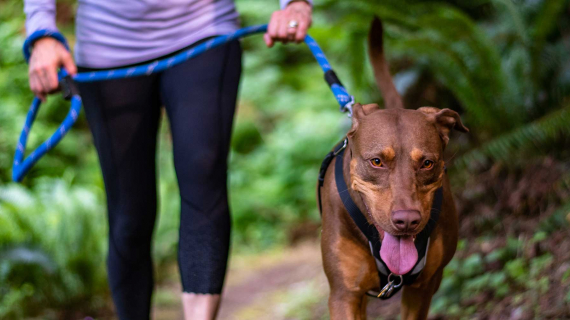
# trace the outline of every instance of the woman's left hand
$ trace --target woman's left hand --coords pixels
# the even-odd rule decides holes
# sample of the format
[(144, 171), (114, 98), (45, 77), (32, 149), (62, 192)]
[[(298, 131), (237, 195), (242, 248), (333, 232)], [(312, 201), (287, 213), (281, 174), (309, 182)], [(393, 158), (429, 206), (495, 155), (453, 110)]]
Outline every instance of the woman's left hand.
[(268, 47), (272, 47), (274, 43), (279, 41), (284, 43), (293, 42), (299, 43), (303, 41), (307, 33), (307, 30), (311, 24), (312, 20), (312, 6), (307, 2), (302, 0), (300, 1), (293, 1), (288, 4), (285, 9), (273, 12), (269, 23), (267, 32), (264, 36), (265, 43)]

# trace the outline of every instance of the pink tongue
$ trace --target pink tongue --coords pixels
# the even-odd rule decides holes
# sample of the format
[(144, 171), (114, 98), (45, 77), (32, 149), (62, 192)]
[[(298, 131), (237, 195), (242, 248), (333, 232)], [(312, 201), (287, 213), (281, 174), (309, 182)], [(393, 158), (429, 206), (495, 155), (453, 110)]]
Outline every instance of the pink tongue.
[(412, 236), (394, 236), (385, 231), (380, 252), (380, 256), (392, 273), (399, 275), (403, 275), (409, 272), (413, 268), (416, 263), (418, 258), (418, 254), (414, 244)]

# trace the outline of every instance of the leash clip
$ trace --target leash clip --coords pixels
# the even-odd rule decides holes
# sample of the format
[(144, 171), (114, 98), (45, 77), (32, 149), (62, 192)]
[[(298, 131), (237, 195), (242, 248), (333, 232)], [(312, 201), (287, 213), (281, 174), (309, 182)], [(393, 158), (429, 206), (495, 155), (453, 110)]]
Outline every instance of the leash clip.
[(346, 104), (345, 105), (340, 107), (340, 111), (343, 113), (348, 112), (348, 117), (351, 118), (353, 113), (353, 106), (355, 102), (354, 96), (351, 95), (350, 97), (350, 101)]
[(343, 143), (342, 147), (340, 147), (337, 151), (336, 149), (333, 153), (333, 157), (334, 155), (335, 157), (343, 150), (347, 147), (348, 140), (346, 137), (343, 141)]
[(399, 279), (400, 279), (399, 283), (395, 284), (394, 285), (395, 280), (390, 280), (393, 275), (393, 273), (389, 273), (391, 274), (388, 277), (388, 284), (385, 285), (380, 292), (377, 297), (378, 298), (386, 299), (391, 297), (394, 289), (399, 288), (403, 283), (403, 279), (402, 275), (398, 275)]

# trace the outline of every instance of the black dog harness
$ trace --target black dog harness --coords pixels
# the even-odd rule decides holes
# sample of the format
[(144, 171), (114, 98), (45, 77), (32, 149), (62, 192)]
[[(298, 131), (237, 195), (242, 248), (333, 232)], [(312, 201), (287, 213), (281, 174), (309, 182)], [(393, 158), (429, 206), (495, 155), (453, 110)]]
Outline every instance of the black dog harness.
[(379, 298), (385, 300), (390, 298), (402, 288), (402, 285), (410, 285), (416, 280), (425, 266), (426, 262), (431, 233), (435, 227), (438, 220), (442, 205), (443, 197), (443, 189), (441, 186), (435, 193), (430, 214), (430, 218), (424, 229), (417, 235), (414, 243), (418, 253), (418, 259), (411, 271), (404, 275), (395, 275), (390, 272), (387, 266), (380, 256), (381, 241), (379, 233), (377, 229), (374, 225), (369, 223), (365, 216), (357, 206), (347, 191), (348, 189), (344, 179), (343, 164), (343, 155), (349, 141), (345, 138), (343, 142), (335, 146), (334, 150), (327, 154), (321, 165), (318, 181), (319, 181), (318, 192), (319, 208), (322, 215), (321, 188), (323, 185), (326, 172), (330, 164), (335, 157), (337, 158), (335, 165), (335, 181), (339, 195), (346, 209), (355, 223), (368, 240), (371, 253), (374, 256), (380, 281), (380, 292), (375, 292), (369, 291), (367, 295)]

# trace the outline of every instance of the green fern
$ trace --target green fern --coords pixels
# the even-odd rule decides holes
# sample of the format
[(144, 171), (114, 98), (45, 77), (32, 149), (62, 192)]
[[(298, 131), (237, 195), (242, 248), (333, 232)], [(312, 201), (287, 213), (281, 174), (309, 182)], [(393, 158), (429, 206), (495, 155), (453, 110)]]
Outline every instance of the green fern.
[(11, 308), (23, 309), (25, 315), (31, 315), (36, 309), (48, 307), (70, 310), (74, 309), (96, 310), (101, 307), (101, 301), (97, 301), (97, 296), (106, 295), (107, 290), (105, 269), (106, 227), (100, 192), (70, 185), (70, 179), (41, 179), (32, 192), (20, 186), (13, 184), (0, 188), (0, 276), (0, 292), (10, 293), (18, 292), (27, 288), (33, 290), (33, 296), (27, 298), (23, 304), (10, 306), (11, 302), (4, 299), (4, 295), (0, 295), (0, 308), (8, 315), (15, 313)]
[(459, 169), (464, 168), (472, 168), (482, 164), (488, 163), (488, 159), (495, 161), (507, 162), (513, 155), (517, 154), (522, 150), (527, 150), (531, 148), (541, 151), (539, 146), (547, 143), (563, 135), (567, 136), (570, 135), (570, 105), (569, 105), (538, 120), (515, 130), (509, 133), (504, 134), (494, 139), (456, 159), (454, 163)]

